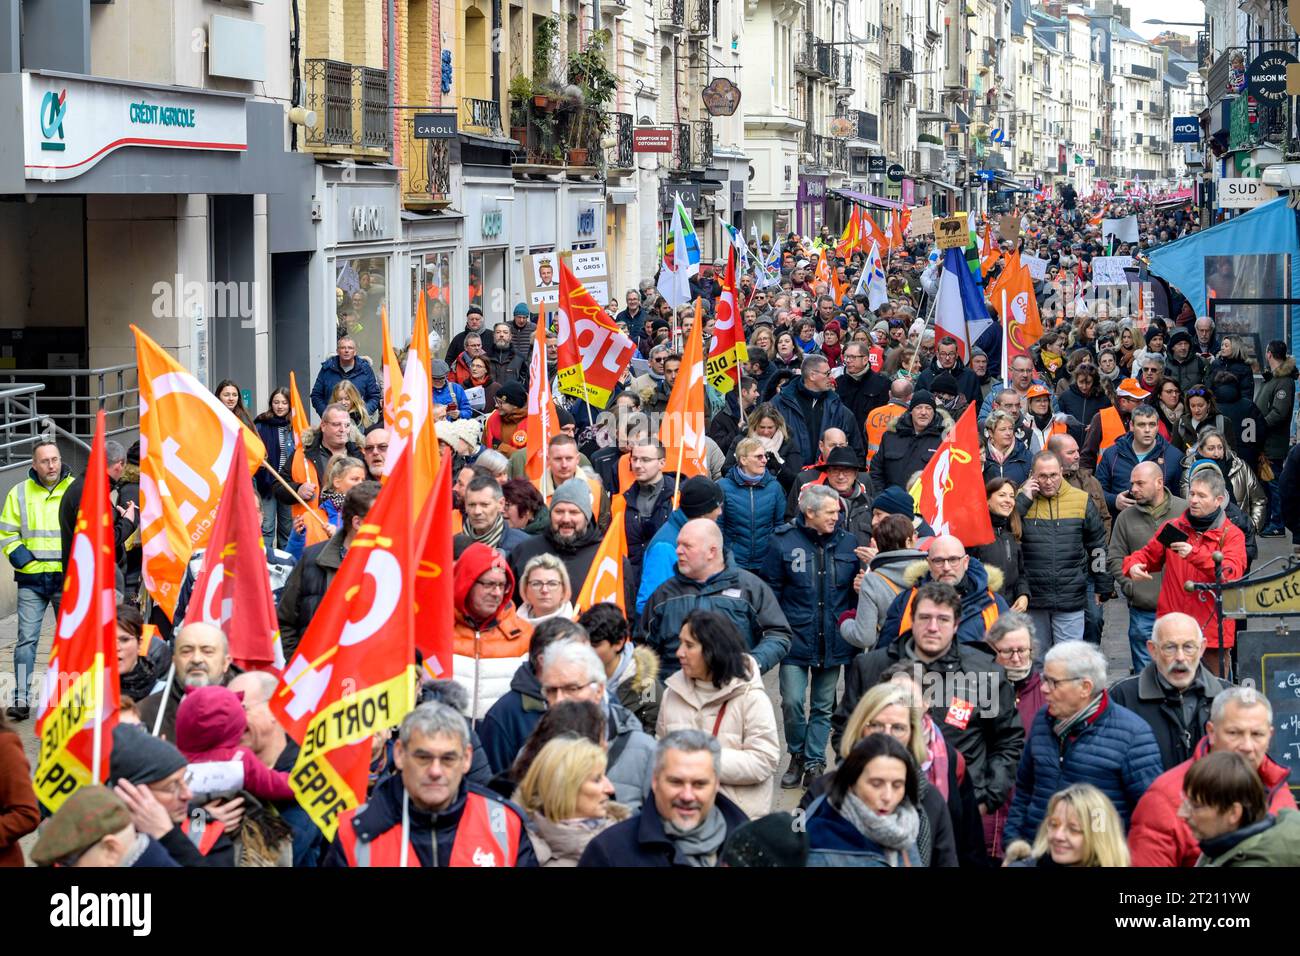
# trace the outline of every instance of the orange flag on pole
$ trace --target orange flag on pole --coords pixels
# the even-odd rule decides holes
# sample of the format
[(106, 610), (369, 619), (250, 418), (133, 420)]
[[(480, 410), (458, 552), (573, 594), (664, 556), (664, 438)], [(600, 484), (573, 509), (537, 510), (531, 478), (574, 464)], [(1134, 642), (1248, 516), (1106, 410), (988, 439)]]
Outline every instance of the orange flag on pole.
[[(320, 479), (314, 464), (304, 456), (304, 437), (310, 430), (310, 424), (296, 384), (295, 372), (290, 371), (290, 399), (291, 407), (290, 424), (296, 445), (291, 460), (291, 479), (298, 484), (309, 483), (320, 489)], [(308, 515), (305, 524), (305, 547), (328, 539), (328, 519), (317, 503), (320, 499), (319, 491), (313, 502), (307, 508), (294, 502), (292, 512), (295, 517), (311, 512), (315, 515)]]
[(674, 510), (677, 506), (682, 481), (688, 477), (709, 474), (705, 459), (705, 381), (702, 336), (701, 301), (697, 298), (695, 317), (685, 346), (681, 368), (667, 403), (659, 433), (660, 442), (666, 452), (666, 460), (678, 475), (678, 489), (674, 496)]
[(902, 248), (905, 244), (905, 232), (910, 224), (910, 211), (904, 207), (893, 211), (891, 219), (889, 242), (891, 251), (894, 247)]
[(993, 542), (995, 538), (985, 497), (975, 405), (970, 403), (932, 456), (911, 492), (918, 512), (934, 530), (936, 536), (948, 534), (956, 536), (969, 548)]
[(423, 658), (423, 667), (430, 679), (450, 678), (452, 669), (454, 613), (453, 576), (452, 459), (448, 456), (443, 458), (432, 492), (426, 503), (421, 518), (423, 542), (414, 588), (416, 645)]
[(540, 490), (549, 460), (549, 443), (552, 437), (559, 433), (558, 416), (550, 390), (550, 385), (547, 375), (546, 348), (546, 303), (540, 303), (539, 312), (529, 370), (529, 387), (526, 426), (527, 444), (526, 475)]
[[(383, 396), (383, 415), (384, 427), (391, 432), (395, 429), (396, 406), (398, 398), (403, 392), (403, 376), (391, 343), (386, 307), (381, 305)], [(420, 292), (418, 310), (424, 310), (424, 293)]]
[(418, 513), (433, 487), (439, 465), (439, 450), (431, 412), (432, 404), (432, 388), (430, 374), (431, 358), (429, 350), (429, 336), (424, 296), (420, 294), (400, 392), (394, 406), (394, 424), (390, 433), (389, 448), (385, 461), (384, 476), (389, 477), (409, 447), (413, 453), (411, 467), (415, 506)]
[(835, 247), (837, 256), (847, 260), (855, 249), (859, 247), (861, 228), (861, 209), (855, 204), (846, 223), (845, 228)]
[(628, 554), (625, 522), (626, 500), (621, 494), (611, 498), (611, 523), (593, 559), (589, 572), (575, 603), (577, 610), (582, 612), (599, 603), (606, 602), (613, 603), (626, 613), (626, 599), (623, 572), (624, 561)]
[(993, 225), (989, 222), (985, 227), (980, 257), (981, 277), (987, 276), (1000, 255), (1000, 251), (993, 239)]
[(334, 838), (340, 814), (361, 804), (366, 798), (373, 735), (397, 725), (414, 706), (414, 589), (418, 530), (412, 508), (412, 454), (401, 455), (354, 540), (269, 701), (272, 712), (301, 749), (288, 780), (300, 804), (329, 840)]
[(210, 391), (143, 332), (132, 324), (136, 343), (140, 405), (141, 539), (143, 576), (147, 589), (168, 619), (172, 618), (187, 564), (195, 548), (206, 546), (238, 435), (244, 434), (251, 474), (265, 461), (265, 449), (259, 437), (240, 422)]
[(741, 325), (736, 282), (736, 251), (734, 245), (729, 244), (727, 264), (723, 280), (721, 294), (716, 305), (716, 321), (707, 364), (708, 382), (720, 393), (724, 394), (739, 386), (740, 365), (748, 360), (748, 353)]
[(994, 303), (1004, 315), (1008, 361), (1020, 355), (1031, 356), (1029, 349), (1041, 338), (1043, 331), (1040, 312), (1027, 266), (1020, 265), (1017, 257), (1015, 270), (1010, 268), (1010, 262), (998, 286)]
[(104, 782), (107, 777), (112, 729), (117, 722), (120, 699), (116, 628), (114, 532), (106, 473), (105, 414), (102, 409), (97, 412), (96, 431), (86, 472), (88, 480), (80, 503), (53, 643), (37, 709), (38, 760), (33, 786), (40, 802), (53, 814), (78, 787)]

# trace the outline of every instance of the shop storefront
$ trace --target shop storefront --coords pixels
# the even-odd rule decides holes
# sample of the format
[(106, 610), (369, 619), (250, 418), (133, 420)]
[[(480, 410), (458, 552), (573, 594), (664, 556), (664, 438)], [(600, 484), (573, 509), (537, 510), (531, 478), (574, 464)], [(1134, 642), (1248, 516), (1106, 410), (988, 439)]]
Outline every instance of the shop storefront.
[[(508, 317), (514, 300), (521, 297), (521, 287), (510, 283), (511, 234), (515, 203), (514, 180), (508, 168), (474, 166), (464, 168), (463, 198), (460, 205), (464, 215), (464, 236), (467, 259), (465, 266), (467, 304), (481, 307), (488, 325)], [(461, 316), (456, 316), (453, 325), (461, 326)]]
[(813, 176), (800, 174), (799, 180), (797, 214), (797, 227), (802, 235), (816, 237), (825, 223), (826, 176)]
[(467, 308), (465, 287), (453, 280), (464, 273), (462, 232), (464, 220), (461, 214), (451, 210), (434, 213), (402, 212), (402, 254), (409, 277), (410, 288), (406, 306), (409, 310), (400, 320), (393, 315), (391, 330), (396, 339), (403, 341), (408, 337), (420, 296), (424, 294), (427, 320), (440, 358), (452, 336), (451, 319), (453, 312), (462, 316)]
[(523, 256), (556, 252), (561, 232), (560, 211), (561, 184), (547, 180), (516, 182), (514, 193), (515, 198), (512, 222), (511, 263), (510, 267), (512, 287), (518, 291), (513, 300), (515, 304), (524, 301)]

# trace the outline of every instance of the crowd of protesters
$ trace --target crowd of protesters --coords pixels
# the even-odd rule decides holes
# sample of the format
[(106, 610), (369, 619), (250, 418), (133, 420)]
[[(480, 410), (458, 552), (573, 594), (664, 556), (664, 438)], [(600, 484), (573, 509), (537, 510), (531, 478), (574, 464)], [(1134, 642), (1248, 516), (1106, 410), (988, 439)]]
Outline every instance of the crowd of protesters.
[[(0, 865), (131, 866), (1251, 866), (1300, 864), (1300, 822), (1284, 768), (1267, 756), (1274, 723), (1266, 696), (1232, 682), (1234, 627), (1194, 585), (1246, 574), (1263, 538), (1300, 530), (1300, 459), (1291, 453), (1297, 367), (1284, 342), (1251, 343), (1216, 325), (1170, 286), (1158, 312), (1090, 293), (1090, 262), (1100, 255), (1136, 255), (1197, 230), (1189, 210), (1114, 199), (1079, 200), (1070, 191), (1023, 211), (1016, 247), (1046, 263), (1035, 289), (1046, 330), (1035, 346), (1003, 363), (1000, 333), (962, 344), (927, 323), (939, 267), (922, 236), (889, 253), (887, 302), (872, 311), (857, 288), (864, 255), (837, 256), (831, 237), (779, 239), (772, 273), (744, 271), (738, 292), (749, 356), (736, 389), (708, 393), (707, 475), (678, 476), (657, 437), (695, 308), (671, 306), (648, 279), (608, 310), (638, 349), (607, 410), (556, 394), (560, 423), (540, 482), (524, 477), (532, 317), (525, 305), (491, 328), (477, 309), (430, 369), (440, 450), (455, 463), (454, 661), (450, 680), (423, 682), (418, 707), (373, 740), (369, 794), (326, 841), (288, 785), (299, 749), (269, 711), (275, 676), (237, 670), (219, 628), (184, 621), (184, 603), (153, 639), (139, 607), (138, 448), (108, 447), (119, 573), (118, 654), (123, 705), (104, 786), (84, 786), (42, 824), (16, 727), (32, 716), (36, 648), (47, 607), (57, 612), (80, 488), (51, 440), (35, 446), (30, 476), (11, 491), (0, 515), (0, 543), (18, 578), (17, 692), (0, 724)], [(319, 422), (303, 443), (321, 486), (295, 478), (289, 392), (279, 388), (255, 418), (229, 380), (214, 394), (261, 437), (281, 482), (259, 474), (263, 531), (286, 657), (292, 656), (376, 497), (389, 441), (375, 366), (345, 334), (310, 390)], [(975, 405), (992, 542), (968, 543), (929, 527), (909, 490), (963, 412)], [(575, 606), (614, 513), (626, 532), (625, 605)], [(1125, 602), (1131, 673), (1108, 681), (1101, 606)], [(709, 337), (724, 263), (705, 263), (691, 283)], [(195, 765), (235, 760), (244, 782), (220, 792), (196, 791)], [(305, 547), (294, 496), (321, 504), (334, 535)], [(1118, 245), (1102, 237), (1101, 221), (1137, 215), (1142, 240)], [(795, 813), (772, 812), (779, 789), (802, 798)], [(547, 376), (556, 376), (557, 338), (547, 329)], [(822, 248), (836, 273), (831, 284), (815, 270)], [(17, 841), (41, 826), (25, 855)], [(466, 394), (484, 388), (482, 410)]]

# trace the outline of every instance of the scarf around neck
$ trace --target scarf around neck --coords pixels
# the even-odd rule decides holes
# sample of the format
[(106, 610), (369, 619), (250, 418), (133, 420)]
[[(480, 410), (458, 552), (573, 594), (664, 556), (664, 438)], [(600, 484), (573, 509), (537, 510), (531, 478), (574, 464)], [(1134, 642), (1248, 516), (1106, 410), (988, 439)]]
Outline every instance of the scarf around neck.
[(1069, 717), (1056, 720), (1054, 724), (1054, 731), (1059, 740), (1064, 742), (1070, 732), (1080, 729), (1082, 725), (1101, 710), (1106, 700), (1106, 691), (1098, 694), (1080, 711)]
[(921, 719), (926, 737), (927, 750), (929, 757), (922, 767), (930, 784), (940, 791), (946, 801), (949, 796), (949, 764), (945, 739), (933, 720), (927, 712)]
[(496, 521), (482, 534), (477, 534), (467, 520), (465, 524), (465, 529), (469, 534), (472, 541), (486, 544), (492, 547), (497, 547), (503, 536), (505, 528), (505, 520), (503, 515), (498, 515)]
[(691, 867), (716, 867), (718, 854), (727, 834), (727, 826), (721, 810), (715, 804), (706, 817), (699, 825), (690, 830), (681, 830), (668, 819), (663, 819), (663, 828), (666, 836), (687, 859)]
[(1220, 507), (1210, 514), (1203, 517), (1197, 517), (1189, 510), (1185, 512), (1186, 518), (1192, 529), (1198, 532), (1202, 533), (1212, 528), (1222, 515), (1223, 509)]
[(886, 850), (891, 866), (902, 865), (900, 857), (911, 846), (915, 844), (919, 830), (919, 816), (917, 810), (905, 799), (890, 815), (882, 816), (871, 809), (854, 793), (849, 790), (839, 810), (844, 817), (860, 833)]

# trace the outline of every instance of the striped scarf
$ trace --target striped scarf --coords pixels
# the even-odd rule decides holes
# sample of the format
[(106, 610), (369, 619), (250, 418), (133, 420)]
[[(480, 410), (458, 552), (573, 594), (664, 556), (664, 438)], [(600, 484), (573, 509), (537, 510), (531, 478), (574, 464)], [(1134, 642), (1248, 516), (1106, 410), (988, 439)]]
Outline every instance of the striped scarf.
[(467, 520), (465, 524), (465, 530), (474, 542), (483, 543), (494, 548), (498, 546), (503, 536), (505, 528), (504, 516), (499, 515), (494, 524), (481, 534), (476, 533)]
[(1103, 691), (1096, 696), (1079, 712), (1069, 717), (1056, 720), (1054, 724), (1054, 731), (1062, 747), (1063, 747), (1071, 733), (1079, 728), (1103, 709), (1106, 703), (1107, 693)]

